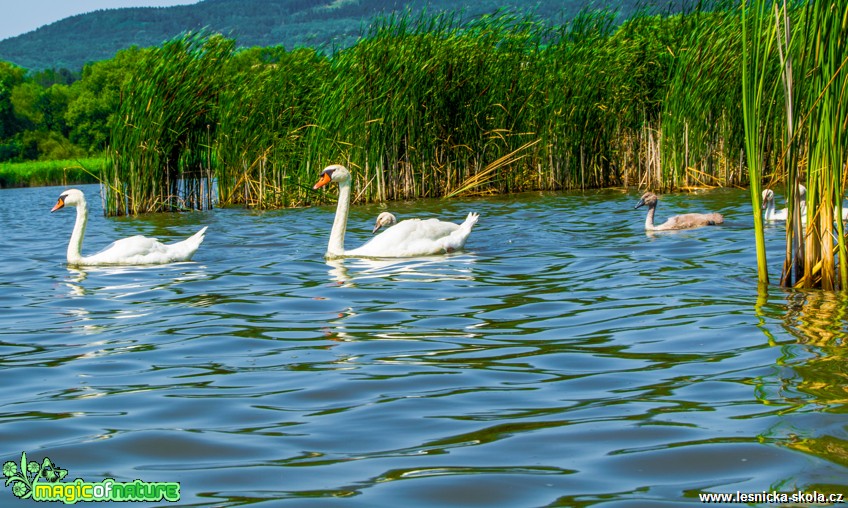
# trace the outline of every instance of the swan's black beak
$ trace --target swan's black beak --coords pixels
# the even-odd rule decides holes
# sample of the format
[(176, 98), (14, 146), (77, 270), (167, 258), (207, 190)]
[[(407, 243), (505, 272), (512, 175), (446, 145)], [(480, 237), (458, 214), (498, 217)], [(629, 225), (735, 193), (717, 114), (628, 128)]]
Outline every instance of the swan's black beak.
[(638, 209), (639, 208), (645, 204), (644, 199), (640, 199), (640, 200), (634, 208), (634, 209)]
[(55, 206), (51, 209), (51, 213), (56, 211), (64, 207), (65, 205), (64, 201), (65, 195), (63, 195), (59, 197), (57, 202)]
[(330, 183), (331, 181), (331, 176), (329, 172), (325, 172), (323, 173), (322, 173), (318, 182), (313, 186), (313, 190), (315, 190), (324, 186)]

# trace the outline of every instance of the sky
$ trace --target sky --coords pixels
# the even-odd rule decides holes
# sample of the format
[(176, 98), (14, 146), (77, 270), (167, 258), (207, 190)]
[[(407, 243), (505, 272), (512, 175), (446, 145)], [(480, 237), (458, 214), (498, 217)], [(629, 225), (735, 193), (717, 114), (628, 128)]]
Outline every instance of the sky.
[(200, 0), (24, 0), (0, 0), (0, 40), (19, 35), (70, 16), (107, 8), (168, 6), (192, 4), (196, 3)]

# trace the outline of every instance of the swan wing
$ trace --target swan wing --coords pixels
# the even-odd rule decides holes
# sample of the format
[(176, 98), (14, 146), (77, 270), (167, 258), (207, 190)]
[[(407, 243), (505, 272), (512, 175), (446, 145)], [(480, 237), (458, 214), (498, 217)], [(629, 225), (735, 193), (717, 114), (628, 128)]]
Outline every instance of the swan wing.
[(670, 218), (663, 224), (655, 229), (662, 230), (677, 230), (698, 228), (705, 226), (722, 224), (724, 220), (722, 215), (718, 213), (709, 213), (705, 214), (697, 213), (691, 213), (674, 216)]
[(127, 265), (160, 264), (190, 260), (203, 241), (206, 229), (206, 226), (191, 237), (183, 241), (170, 244), (164, 244), (156, 239), (138, 235), (118, 240), (114, 242), (98, 253), (82, 258), (82, 264), (91, 265)]
[(441, 254), (461, 249), (464, 245), (473, 225), (477, 222), (477, 214), (469, 214), (469, 218), (462, 225), (435, 219), (408, 219), (400, 222), (375, 237), (361, 247), (345, 252), (345, 255), (360, 257), (411, 257)]

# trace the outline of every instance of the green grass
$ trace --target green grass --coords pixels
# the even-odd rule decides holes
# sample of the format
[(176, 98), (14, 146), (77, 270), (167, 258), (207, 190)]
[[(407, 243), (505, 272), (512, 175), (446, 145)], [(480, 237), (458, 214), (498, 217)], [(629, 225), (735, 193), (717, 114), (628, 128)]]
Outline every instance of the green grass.
[(0, 163), (0, 188), (63, 185), (69, 185), (98, 182), (106, 160), (101, 157), (67, 160), (33, 161), (14, 163)]

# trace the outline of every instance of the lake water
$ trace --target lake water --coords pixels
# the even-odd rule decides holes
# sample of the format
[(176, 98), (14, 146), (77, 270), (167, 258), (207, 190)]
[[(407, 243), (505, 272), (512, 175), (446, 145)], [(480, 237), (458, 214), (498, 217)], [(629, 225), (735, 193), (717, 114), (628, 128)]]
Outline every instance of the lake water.
[[(749, 196), (743, 189), (662, 196), (657, 218), (689, 211), (721, 211), (726, 225), (682, 232), (646, 234), (637, 192), (538, 193), (475, 199), (391, 204), (400, 218), (434, 216), (460, 222), (470, 210), (482, 216), (462, 253), (441, 257), (384, 262), (349, 259), (328, 264), (323, 258), (335, 207), (260, 212), (240, 209), (108, 219), (102, 216), (97, 186), (82, 186), (93, 208), (82, 252), (91, 254), (115, 239), (140, 233), (173, 242), (208, 224), (207, 238), (192, 262), (164, 266), (78, 269), (66, 267), (65, 254), (75, 210), (48, 213), (63, 188), (0, 190), (0, 230), (3, 236), (0, 269), (0, 462), (48, 459), (69, 472), (66, 480), (180, 482), (181, 506), (222, 506), (395, 507), (682, 506), (697, 503), (699, 493), (819, 492), (848, 494), (848, 398), (845, 297), (819, 292), (790, 292), (774, 286), (758, 291)], [(346, 246), (364, 243), (380, 205), (353, 207)], [(783, 224), (766, 227), (772, 279), (777, 282), (784, 249)], [(13, 507), (12, 487), (4, 487), (0, 504)]]

